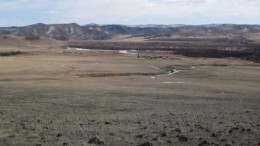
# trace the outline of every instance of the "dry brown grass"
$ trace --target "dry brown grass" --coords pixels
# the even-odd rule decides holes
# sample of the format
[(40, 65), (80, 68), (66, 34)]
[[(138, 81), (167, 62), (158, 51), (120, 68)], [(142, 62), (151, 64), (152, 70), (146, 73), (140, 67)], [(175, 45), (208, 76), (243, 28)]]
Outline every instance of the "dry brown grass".
[(260, 33), (250, 33), (252, 34), (248, 34), (247, 37), (248, 39), (253, 41), (260, 42)]
[[(12, 50), (17, 48), (22, 51), (37, 51), (30, 54), (18, 56), (0, 57), (0, 145), (34, 145), (38, 144), (51, 146), (56, 145), (87, 145), (90, 138), (97, 137), (107, 145), (139, 145), (147, 141), (156, 145), (197, 145), (205, 140), (217, 144), (224, 145), (233, 142), (234, 145), (257, 145), (259, 135), (259, 127), (255, 126), (259, 123), (259, 106), (260, 71), (259, 64), (237, 59), (213, 59), (184, 57), (163, 52), (142, 51), (138, 52), (145, 56), (168, 56), (164, 58), (153, 59), (139, 58), (135, 55), (127, 54), (121, 54), (117, 52), (95, 51), (88, 52), (80, 51), (72, 51), (78, 53), (64, 54), (61, 47), (50, 49), (48, 44), (34, 49), (35, 43), (30, 48), (24, 41), (22, 46), (10, 41), (0, 44), (1, 46), (5, 45)], [(173, 75), (161, 74), (174, 69), (183, 70)], [(184, 143), (178, 140), (177, 135), (185, 135), (189, 140)], [(240, 130), (228, 132), (234, 128), (238, 128)], [(182, 132), (176, 132), (176, 128), (180, 128)], [(211, 137), (212, 133), (216, 133), (217, 137)], [(166, 133), (166, 137), (161, 136), (162, 132)], [(141, 139), (136, 135), (144, 135)], [(163, 82), (173, 82), (168, 85)], [(176, 82), (183, 82), (181, 85)], [(173, 60), (168, 58), (178, 58)]]

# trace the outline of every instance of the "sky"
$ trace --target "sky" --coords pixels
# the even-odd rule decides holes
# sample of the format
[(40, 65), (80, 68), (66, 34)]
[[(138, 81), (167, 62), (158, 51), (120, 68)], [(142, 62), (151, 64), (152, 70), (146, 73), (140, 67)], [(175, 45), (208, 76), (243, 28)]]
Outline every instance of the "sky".
[(149, 24), (190, 24), (194, 25), (203, 24), (221, 24), (225, 23), (242, 24), (260, 24), (260, 0), (0, 0), (0, 27), (9, 26), (23, 26), (38, 23), (54, 24), (59, 23), (77, 23), (82, 25), (91, 23), (102, 24), (126, 24), (130, 25)]

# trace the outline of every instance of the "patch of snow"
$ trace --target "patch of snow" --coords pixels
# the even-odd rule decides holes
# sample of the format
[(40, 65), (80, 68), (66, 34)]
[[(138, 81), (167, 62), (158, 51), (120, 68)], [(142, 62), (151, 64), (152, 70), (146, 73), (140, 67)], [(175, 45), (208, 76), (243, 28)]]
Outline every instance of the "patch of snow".
[(131, 53), (126, 50), (122, 50), (118, 51), (119, 53), (124, 54), (138, 54), (136, 53)]
[(129, 54), (130, 53), (126, 50), (120, 50), (119, 53), (125, 54)]
[(169, 71), (168, 74), (169, 75), (171, 75), (181, 72), (181, 70), (174, 69), (173, 71)]
[(70, 29), (70, 33), (73, 34), (74, 32), (74, 28), (72, 26)]
[(67, 50), (75, 50), (75, 48), (72, 48), (68, 47)]
[(55, 30), (55, 26), (50, 26), (47, 32), (46, 33), (48, 34)]
[(75, 48), (75, 50), (80, 51), (90, 51), (90, 49), (85, 49), (79, 48)]
[(161, 82), (164, 84), (184, 84), (186, 82)]
[(90, 51), (90, 49), (77, 48), (67, 48), (70, 50), (83, 51)]
[(152, 75), (151, 79), (155, 79), (154, 75), (153, 77)]
[(99, 27), (96, 28), (97, 31), (101, 31), (101, 28)]

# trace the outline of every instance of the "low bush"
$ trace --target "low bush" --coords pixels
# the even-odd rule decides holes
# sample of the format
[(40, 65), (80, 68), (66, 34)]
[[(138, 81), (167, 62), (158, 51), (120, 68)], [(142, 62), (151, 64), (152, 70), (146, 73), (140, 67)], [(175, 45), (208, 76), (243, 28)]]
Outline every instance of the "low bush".
[(40, 37), (33, 35), (29, 35), (25, 36), (25, 39), (28, 40), (39, 40), (40, 38)]
[(0, 52), (0, 56), (12, 56), (22, 54), (22, 52), (20, 51), (14, 51), (12, 52)]

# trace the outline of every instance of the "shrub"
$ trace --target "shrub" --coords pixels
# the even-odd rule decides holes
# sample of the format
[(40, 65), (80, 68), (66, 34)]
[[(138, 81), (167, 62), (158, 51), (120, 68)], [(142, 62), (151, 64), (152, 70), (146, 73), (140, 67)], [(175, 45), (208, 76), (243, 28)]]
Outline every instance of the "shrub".
[(22, 54), (22, 52), (20, 51), (14, 51), (12, 52), (0, 52), (0, 56), (12, 56)]
[(40, 38), (40, 37), (33, 35), (26, 35), (25, 38), (27, 40), (39, 40)]

